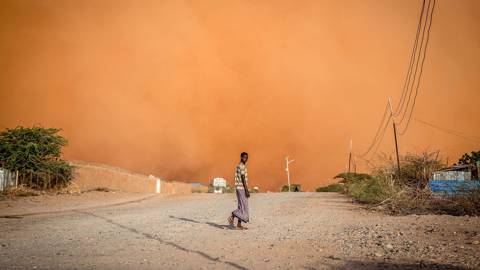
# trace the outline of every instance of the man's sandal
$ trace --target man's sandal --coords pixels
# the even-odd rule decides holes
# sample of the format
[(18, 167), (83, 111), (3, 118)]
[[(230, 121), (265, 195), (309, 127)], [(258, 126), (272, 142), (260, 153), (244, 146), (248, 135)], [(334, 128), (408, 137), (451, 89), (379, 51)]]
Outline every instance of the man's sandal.
[(229, 225), (232, 226), (234, 225), (234, 220), (232, 216), (229, 216), (227, 220), (228, 220)]

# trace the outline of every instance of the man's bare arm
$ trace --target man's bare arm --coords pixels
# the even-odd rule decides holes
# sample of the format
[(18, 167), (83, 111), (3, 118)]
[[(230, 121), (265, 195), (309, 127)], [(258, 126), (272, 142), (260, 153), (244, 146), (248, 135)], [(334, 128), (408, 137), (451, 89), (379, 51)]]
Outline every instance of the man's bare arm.
[(245, 175), (242, 174), (241, 176), (242, 182), (245, 192), (246, 197), (249, 198), (250, 196), (247, 184), (246, 185)]

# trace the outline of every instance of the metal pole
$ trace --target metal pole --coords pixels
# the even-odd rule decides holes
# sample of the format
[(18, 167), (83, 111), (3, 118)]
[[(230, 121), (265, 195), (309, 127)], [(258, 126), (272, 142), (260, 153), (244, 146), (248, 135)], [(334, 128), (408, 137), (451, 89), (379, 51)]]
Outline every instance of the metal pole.
[(291, 191), (290, 178), (289, 174), (288, 163), (287, 164), (287, 171), (288, 185), (288, 192), (290, 192)]
[(289, 160), (289, 156), (287, 156), (285, 157), (286, 165), (287, 178), (288, 184), (288, 192), (292, 191), (291, 190), (290, 178), (289, 171), (289, 164), (293, 162), (295, 160)]
[(286, 167), (288, 186), (288, 191), (289, 193), (291, 189), (290, 186), (290, 179), (289, 172), (289, 168), (288, 155), (286, 158)]

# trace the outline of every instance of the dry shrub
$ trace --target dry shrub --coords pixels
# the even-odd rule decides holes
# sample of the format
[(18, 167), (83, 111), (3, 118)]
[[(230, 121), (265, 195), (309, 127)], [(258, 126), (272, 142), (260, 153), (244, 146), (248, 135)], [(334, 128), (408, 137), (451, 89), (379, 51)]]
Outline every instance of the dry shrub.
[(3, 196), (11, 198), (12, 197), (18, 197), (37, 196), (41, 193), (31, 188), (21, 185), (21, 186), (9, 188), (8, 188), (1, 192)]
[(480, 216), (480, 189), (468, 192), (460, 195), (449, 197), (440, 196), (431, 192), (427, 189), (421, 190), (417, 190), (408, 187), (404, 187), (390, 197), (378, 204), (370, 204), (371, 208), (385, 211), (391, 214), (396, 215), (421, 214), (445, 214), (457, 216), (467, 215), (474, 216)]
[(100, 192), (109, 192), (113, 191), (112, 189), (105, 187), (96, 187), (98, 188), (91, 189), (85, 192), (95, 192), (93, 191)]
[(382, 178), (390, 178), (394, 179), (396, 185), (407, 186), (418, 190), (427, 188), (431, 176), (434, 171), (438, 171), (446, 166), (439, 158), (439, 151), (432, 151), (428, 149), (418, 154), (409, 153), (403, 156), (400, 156), (400, 173), (398, 170), (398, 166), (395, 159), (390, 155), (383, 153), (379, 154), (374, 160), (369, 163), (372, 175)]
[(432, 212), (443, 214), (447, 214), (459, 216), (464, 215), (476, 216), (480, 216), (480, 189), (477, 189), (464, 194), (453, 197), (442, 197), (436, 198), (432, 204)]
[(352, 197), (357, 201), (362, 203), (371, 204), (381, 204), (385, 202), (397, 193), (396, 187), (387, 179), (374, 176), (364, 180), (359, 180), (351, 181), (347, 182), (345, 190), (346, 194)]
[(428, 151), (428, 150), (418, 154), (409, 154), (401, 158), (401, 172), (399, 174), (395, 163), (392, 158), (385, 155), (380, 155), (380, 162), (377, 162), (375, 166), (372, 166), (372, 175), (369, 177), (351, 177), (350, 180), (345, 180), (345, 193), (362, 203), (368, 204), (371, 208), (385, 211), (391, 214), (399, 215), (416, 214), (438, 214), (461, 215), (469, 215), (476, 216), (480, 215), (480, 189), (463, 193), (452, 197), (447, 197), (432, 193), (428, 187), (428, 182), (432, 172), (440, 169), (444, 166), (438, 158), (438, 152)]

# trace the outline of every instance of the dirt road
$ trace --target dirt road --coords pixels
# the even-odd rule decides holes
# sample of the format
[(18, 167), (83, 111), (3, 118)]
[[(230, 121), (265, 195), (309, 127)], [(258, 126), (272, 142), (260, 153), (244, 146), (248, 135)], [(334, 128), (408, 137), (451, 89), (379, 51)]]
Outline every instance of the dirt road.
[(422, 216), (393, 217), (367, 211), (340, 195), (331, 193), (271, 193), (267, 194), (254, 194), (251, 199), (251, 223), (247, 231), (231, 230), (226, 224), (226, 218), (236, 205), (234, 194), (217, 195), (211, 194), (171, 197), (155, 197), (110, 207), (66, 210), (48, 214), (9, 218), (0, 218), (0, 269), (479, 269), (480, 242), (480, 219), (476, 217)]

